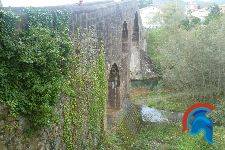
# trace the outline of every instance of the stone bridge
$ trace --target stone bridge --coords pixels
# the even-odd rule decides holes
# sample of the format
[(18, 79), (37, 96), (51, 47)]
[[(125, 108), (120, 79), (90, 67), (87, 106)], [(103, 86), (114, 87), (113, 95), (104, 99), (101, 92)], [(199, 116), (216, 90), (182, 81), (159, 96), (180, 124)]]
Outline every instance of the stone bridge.
[[(103, 1), (92, 3), (84, 3), (81, 5), (76, 4), (72, 5), (45, 7), (50, 10), (67, 10), (72, 12), (72, 16), (70, 26), (71, 37), (74, 32), (78, 24), (81, 28), (81, 33), (83, 29), (88, 30), (90, 29), (95, 31), (97, 35), (96, 39), (97, 38), (103, 39), (105, 50), (105, 54), (107, 70), (108, 86), (108, 113), (108, 118), (111, 118), (109, 114), (113, 115), (123, 108), (126, 99), (128, 94), (129, 83), (130, 79), (144, 79), (153, 77), (154, 75), (151, 63), (146, 54), (145, 49), (146, 45), (140, 16), (139, 14), (138, 3), (136, 0), (125, 0), (120, 2), (108, 1)], [(23, 14), (23, 8), (15, 8), (6, 8), (12, 10), (21, 16), (25, 20), (21, 22), (26, 22), (26, 14)]]
[(131, 73), (138, 73), (140, 70), (140, 49), (143, 48), (143, 44), (142, 27), (139, 15), (139, 13), (136, 1), (131, 0), (129, 1), (125, 1), (118, 3), (112, 1), (102, 2), (91, 4), (85, 4), (81, 6), (75, 6), (72, 8), (74, 11), (74, 24), (80, 24), (82, 28), (86, 28), (87, 29), (91, 27), (95, 29), (97, 33), (98, 38), (102, 38), (104, 42), (105, 50), (105, 54), (107, 70), (108, 86), (108, 93), (107, 116), (108, 124), (109, 126), (119, 111), (122, 109), (126, 102), (125, 102), (128, 94), (129, 82)]
[[(70, 5), (51, 7), (46, 7), (49, 9), (56, 10), (62, 9), (66, 9), (72, 11), (71, 25), (70, 28), (71, 34), (73, 34), (77, 24), (79, 24), (81, 28), (81, 33), (83, 29), (87, 30), (92, 29), (96, 32), (97, 38), (101, 38), (104, 42), (106, 63), (107, 68), (108, 88), (107, 118), (108, 125), (110, 126), (112, 122), (119, 112), (123, 109), (126, 104), (128, 100), (128, 95), (129, 83), (130, 79), (143, 79), (150, 78), (154, 76), (152, 69), (151, 61), (150, 61), (145, 53), (145, 40), (141, 21), (139, 13), (138, 4), (136, 0), (126, 0), (119, 2), (109, 1), (90, 3), (85, 3), (81, 5)], [(12, 9), (21, 15), (22, 8), (6, 8), (8, 9)], [(0, 144), (0, 150), (1, 148), (1, 142)]]
[(80, 24), (81, 28), (84, 29), (94, 28), (97, 33), (98, 38), (103, 39), (105, 48), (105, 52), (108, 80), (108, 99), (107, 112), (108, 124), (111, 124), (112, 120), (116, 115), (126, 104), (126, 99), (128, 94), (129, 84), (130, 79), (144, 79), (153, 77), (153, 75), (151, 63), (145, 53), (145, 40), (141, 20), (139, 13), (138, 4), (136, 0), (128, 0), (120, 2), (108, 1), (94, 3), (84, 4), (80, 6), (63, 6), (63, 8), (72, 9), (73, 13), (72, 24), (71, 30), (74, 30), (76, 24)]

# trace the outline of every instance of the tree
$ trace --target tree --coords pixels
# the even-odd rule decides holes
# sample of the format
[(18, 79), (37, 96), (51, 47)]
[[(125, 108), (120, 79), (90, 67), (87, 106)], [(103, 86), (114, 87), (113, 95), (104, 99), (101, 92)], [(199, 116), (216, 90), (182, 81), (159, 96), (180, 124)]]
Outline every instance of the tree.
[(211, 21), (215, 19), (217, 19), (221, 17), (222, 15), (222, 14), (218, 5), (214, 4), (209, 7), (210, 12), (208, 16), (206, 17), (205, 24), (207, 24)]
[(194, 18), (193, 17), (191, 21), (193, 25), (196, 25), (201, 23), (201, 20), (199, 18), (195, 17)]
[(224, 78), (225, 70), (225, 43), (224, 45), (225, 37), (224, 38), (225, 30), (225, 18), (219, 12), (217, 7), (212, 7), (210, 15), (214, 17), (208, 24), (207, 26), (200, 26), (201, 23), (199, 18), (188, 18), (183, 14), (183, 8), (171, 3), (163, 8), (163, 14), (159, 17), (163, 20), (162, 27), (148, 31), (148, 51), (157, 69), (160, 76), (163, 80), (165, 86), (179, 90), (188, 91), (192, 94), (197, 94), (200, 96), (222, 94), (225, 90), (225, 76)]
[(187, 17), (181, 21), (180, 24), (182, 26), (179, 26), (186, 30), (189, 30), (195, 27), (196, 27), (196, 26), (201, 24), (201, 20), (200, 19), (196, 17), (188, 18)]
[(185, 18), (184, 11), (184, 10), (181, 4), (174, 1), (172, 3), (164, 4), (166, 5), (162, 6), (162, 12), (164, 13), (161, 13), (155, 16), (152, 21), (154, 22), (158, 22), (162, 25), (160, 26), (162, 27), (154, 29), (150, 29), (147, 31), (148, 41), (149, 44), (147, 45), (148, 53), (150, 56), (152, 60), (155, 65), (158, 75), (161, 76), (161, 69), (160, 65), (161, 57), (158, 51), (159, 46), (166, 42), (166, 41), (170, 39), (170, 35), (171, 35), (177, 32), (178, 29), (179, 31), (179, 26), (181, 25), (181, 21)]
[(201, 96), (223, 94), (225, 87), (225, 80), (224, 76), (225, 72), (225, 46), (224, 42), (225, 38), (224, 36), (225, 32), (225, 24), (224, 17), (220, 18), (222, 19), (211, 21), (206, 27), (198, 27), (188, 31), (186, 30), (179, 30), (175, 33), (170, 35), (169, 39), (173, 40), (168, 40), (160, 45), (158, 49), (161, 58), (160, 64), (162, 72), (162, 76), (165, 84), (178, 90), (183, 90), (188, 91), (193, 94), (196, 94)]

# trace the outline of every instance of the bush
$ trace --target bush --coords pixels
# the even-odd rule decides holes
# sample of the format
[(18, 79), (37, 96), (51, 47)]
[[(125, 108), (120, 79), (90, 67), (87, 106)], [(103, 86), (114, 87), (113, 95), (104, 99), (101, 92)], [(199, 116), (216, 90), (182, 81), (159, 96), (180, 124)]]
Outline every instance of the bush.
[(209, 114), (210, 116), (213, 120), (215, 125), (225, 126), (225, 118), (224, 120), (225, 116), (225, 104), (224, 100), (220, 100), (222, 101), (220, 102), (219, 103), (215, 105), (215, 110), (211, 113)]
[(225, 40), (224, 33), (225, 35), (225, 22), (223, 17), (223, 19), (212, 22), (206, 27), (200, 26), (189, 31), (178, 29), (176, 33), (172, 34), (166, 42), (159, 47), (159, 51), (161, 59), (160, 65), (161, 67), (163, 78), (167, 86), (175, 88), (179, 90), (187, 90), (195, 94), (204, 96), (209, 95), (216, 95), (223, 94), (225, 87), (225, 79), (224, 77), (225, 71), (224, 67), (225, 63), (224, 55), (225, 57), (225, 46), (223, 41)]
[[(68, 35), (68, 14), (65, 12), (58, 12), (59, 24), (55, 25), (60, 28), (60, 32), (56, 29), (52, 28), (51, 24), (53, 21), (52, 13), (51, 13), (44, 9), (40, 10), (24, 9), (30, 19), (25, 28), (19, 28), (15, 25), (20, 21), (20, 17), (9, 11), (0, 11), (0, 79), (0, 101), (4, 104), (8, 106), (14, 116), (19, 114), (25, 116), (31, 124), (32, 127), (39, 128), (49, 126), (54, 119), (53, 114), (54, 105), (59, 98), (59, 95), (62, 89), (62, 85), (68, 71), (69, 63), (69, 55), (72, 49), (72, 42)], [(44, 17), (47, 20), (43, 20)]]

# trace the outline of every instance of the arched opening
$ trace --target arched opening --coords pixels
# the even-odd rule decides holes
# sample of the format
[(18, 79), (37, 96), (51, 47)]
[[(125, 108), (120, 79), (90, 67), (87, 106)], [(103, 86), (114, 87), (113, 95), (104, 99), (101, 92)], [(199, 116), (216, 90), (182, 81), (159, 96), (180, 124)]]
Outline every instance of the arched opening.
[(142, 75), (141, 70), (141, 56), (139, 44), (139, 16), (137, 10), (134, 15), (134, 20), (132, 36), (131, 51), (130, 68), (130, 78), (133, 79), (140, 79)]
[(120, 78), (118, 66), (114, 63), (111, 68), (109, 76), (108, 85), (108, 107), (110, 108), (114, 108), (112, 109), (118, 108), (119, 110), (120, 106), (120, 93), (119, 95), (120, 89), (119, 91), (120, 83)]
[(124, 21), (123, 25), (122, 36), (122, 40), (127, 40), (128, 38), (128, 26), (126, 21)]
[(128, 50), (128, 26), (126, 21), (125, 20), (123, 24), (122, 37), (122, 52), (127, 52)]
[(138, 17), (138, 13), (136, 10), (134, 21), (133, 32), (132, 37), (132, 41), (135, 42), (139, 42), (139, 30)]

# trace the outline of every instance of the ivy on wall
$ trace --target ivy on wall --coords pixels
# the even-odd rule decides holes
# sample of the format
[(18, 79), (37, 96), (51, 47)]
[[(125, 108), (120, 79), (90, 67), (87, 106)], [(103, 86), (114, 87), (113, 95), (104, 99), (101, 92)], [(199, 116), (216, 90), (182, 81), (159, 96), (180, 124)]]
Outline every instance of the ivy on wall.
[(68, 71), (69, 62), (68, 57), (72, 50), (72, 42), (68, 35), (68, 12), (57, 11), (58, 24), (54, 26), (58, 28), (54, 30), (53, 21), (53, 14), (47, 10), (43, 9), (24, 9), (23, 11), (29, 19), (28, 22), (23, 22), (22, 18), (14, 14), (13, 12), (1, 10), (0, 13), (0, 85), (0, 101), (4, 104), (8, 106), (13, 115), (24, 115), (28, 120), (32, 128), (39, 128), (49, 126), (54, 118), (52, 112), (61, 90), (61, 86)]
[(105, 77), (106, 77), (105, 72), (105, 63), (103, 49), (103, 45), (101, 45), (100, 50), (99, 56), (95, 64), (94, 65), (92, 73), (93, 83), (92, 97), (89, 103), (89, 113), (90, 115), (88, 121), (89, 119), (89, 132), (91, 133), (93, 141), (95, 141), (96, 138), (97, 140), (97, 142), (92, 144), (98, 146), (94, 148), (100, 149), (102, 142), (103, 144), (104, 133), (103, 129), (104, 129), (104, 119), (106, 103), (107, 95), (107, 83)]
[[(83, 62), (86, 57), (84, 50), (79, 43), (83, 43), (78, 39), (82, 39), (79, 37), (81, 36), (79, 31), (76, 32), (77, 36), (75, 40), (77, 43), (76, 53), (80, 53), (80, 55), (77, 55), (75, 61), (72, 66), (71, 73), (70, 86), (71, 90), (66, 91), (70, 91), (70, 100), (68, 104), (64, 106), (65, 108), (65, 119), (64, 138), (67, 148), (72, 150), (75, 149), (99, 149), (104, 146), (104, 125), (105, 109), (107, 96), (107, 84), (105, 72), (106, 72), (103, 46), (101, 43), (97, 53), (97, 58), (89, 62), (89, 64)], [(92, 67), (89, 67), (90, 63)], [(87, 60), (84, 61), (87, 62)]]
[(97, 58), (91, 58), (89, 52), (87, 52), (87, 45), (81, 43), (81, 34), (78, 28), (72, 40), (69, 35), (69, 21), (71, 13), (60, 10), (51, 11), (47, 9), (28, 8), (23, 10), (22, 16), (18, 16), (14, 13), (10, 11), (0, 10), (0, 102), (8, 107), (12, 115), (16, 117), (22, 115), (28, 120), (32, 129), (40, 129), (44, 127), (49, 127), (53, 122), (55, 117), (54, 112), (55, 105), (59, 99), (59, 95), (64, 93), (68, 100), (64, 106), (64, 116), (63, 138), (67, 149), (99, 149), (103, 147), (104, 140), (104, 125), (105, 109), (107, 97), (107, 83), (103, 44), (98, 42)]

